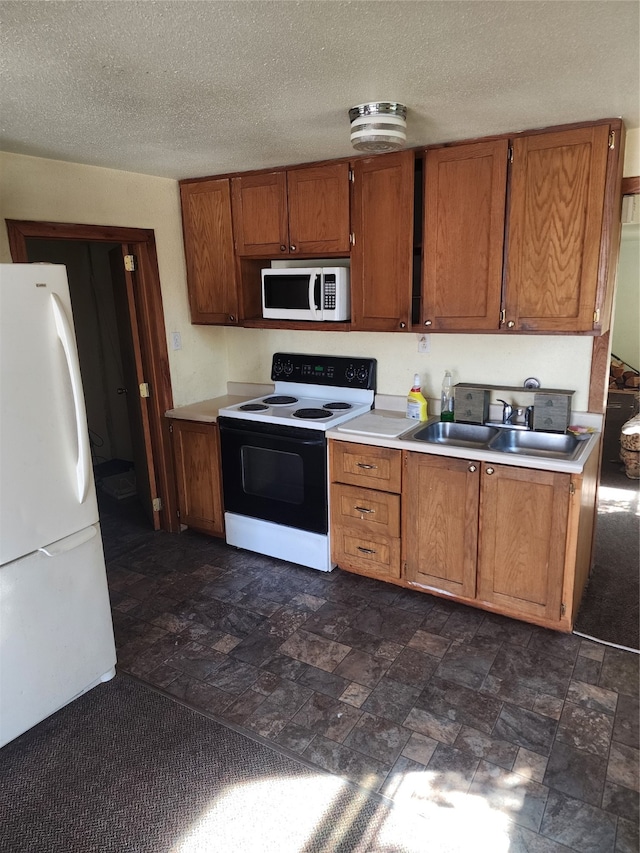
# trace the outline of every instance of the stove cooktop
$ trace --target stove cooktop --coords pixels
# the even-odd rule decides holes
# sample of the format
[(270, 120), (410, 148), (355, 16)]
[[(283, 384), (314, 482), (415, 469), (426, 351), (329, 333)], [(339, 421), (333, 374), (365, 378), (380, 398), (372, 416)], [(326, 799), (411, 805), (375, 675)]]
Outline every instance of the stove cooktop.
[(221, 409), (218, 415), (250, 421), (300, 427), (321, 430), (327, 430), (349, 419), (365, 413), (372, 408), (375, 391), (375, 359), (284, 353), (274, 353), (271, 376), (275, 383), (274, 393)]
[(326, 430), (358, 415), (363, 414), (371, 409), (373, 401), (350, 401), (305, 396), (291, 397), (295, 401), (285, 404), (266, 404), (267, 397), (262, 397), (220, 409), (219, 415), (245, 420)]

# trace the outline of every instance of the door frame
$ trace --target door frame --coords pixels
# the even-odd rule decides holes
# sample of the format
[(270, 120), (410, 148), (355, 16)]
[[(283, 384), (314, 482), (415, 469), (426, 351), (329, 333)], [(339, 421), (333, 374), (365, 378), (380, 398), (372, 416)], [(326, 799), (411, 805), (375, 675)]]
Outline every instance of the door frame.
[[(588, 412), (605, 413), (609, 380), (610, 360), (610, 341), (611, 329), (604, 334), (594, 338), (593, 342), (589, 393)], [(622, 179), (621, 186), (620, 205), (623, 196), (640, 194), (640, 176), (633, 176)], [(620, 223), (617, 230), (622, 229)], [(621, 213), (619, 209), (619, 217), (621, 220)]]
[(64, 223), (13, 220), (7, 219), (6, 223), (12, 260), (17, 263), (28, 263), (26, 239), (69, 240), (116, 243), (121, 245), (125, 253), (135, 255), (138, 267), (132, 274), (134, 285), (134, 299), (138, 323), (133, 323), (129, 315), (132, 334), (139, 342), (145, 376), (152, 394), (147, 398), (150, 429), (149, 439), (158, 492), (162, 505), (159, 515), (160, 528), (169, 532), (179, 532), (180, 528), (177, 512), (177, 500), (169, 422), (163, 414), (173, 407), (173, 402), (165, 327), (154, 231), (150, 229)]

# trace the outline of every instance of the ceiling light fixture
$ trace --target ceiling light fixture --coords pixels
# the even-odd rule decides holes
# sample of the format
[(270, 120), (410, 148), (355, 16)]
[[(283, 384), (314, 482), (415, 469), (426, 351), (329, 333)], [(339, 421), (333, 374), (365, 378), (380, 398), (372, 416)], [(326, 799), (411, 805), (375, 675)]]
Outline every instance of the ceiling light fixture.
[(352, 107), (349, 111), (349, 116), (351, 124), (351, 142), (354, 148), (361, 151), (376, 152), (390, 151), (403, 147), (406, 141), (406, 117), (407, 109), (405, 105), (394, 102), (371, 102)]

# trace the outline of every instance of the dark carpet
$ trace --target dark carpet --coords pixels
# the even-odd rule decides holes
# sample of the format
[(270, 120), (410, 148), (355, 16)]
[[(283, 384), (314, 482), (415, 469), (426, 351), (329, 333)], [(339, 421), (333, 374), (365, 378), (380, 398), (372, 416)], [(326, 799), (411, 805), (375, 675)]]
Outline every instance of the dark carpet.
[(324, 853), (379, 851), (407, 853), (437, 849), (427, 845), (424, 819), (389, 807), (382, 799), (242, 735), (121, 674), (112, 681), (95, 688), (0, 750), (0, 850), (15, 853), (211, 853), (221, 851)]
[(639, 481), (627, 478), (619, 462), (605, 459), (602, 466), (595, 543), (594, 564), (574, 628), (575, 632), (608, 643), (636, 651), (640, 650), (640, 576)]

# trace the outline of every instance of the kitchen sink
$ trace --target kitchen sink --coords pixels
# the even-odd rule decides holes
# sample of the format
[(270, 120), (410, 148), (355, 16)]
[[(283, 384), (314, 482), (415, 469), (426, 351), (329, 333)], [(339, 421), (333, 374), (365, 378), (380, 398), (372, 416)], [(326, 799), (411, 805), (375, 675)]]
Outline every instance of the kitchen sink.
[(489, 450), (509, 453), (569, 460), (573, 458), (581, 446), (581, 442), (572, 435), (568, 434), (546, 433), (506, 429), (502, 429), (497, 436), (492, 439), (488, 446)]
[(486, 425), (435, 421), (425, 425), (409, 436), (413, 440), (434, 444), (444, 447), (448, 446), (532, 457), (569, 461), (577, 459), (581, 450), (585, 449), (586, 442), (581, 441), (571, 434), (548, 433)]
[(480, 425), (451, 422), (442, 422), (438, 421), (427, 425), (413, 434), (412, 438), (416, 440), (443, 445), (472, 448), (486, 448), (491, 440), (498, 437), (499, 429)]

